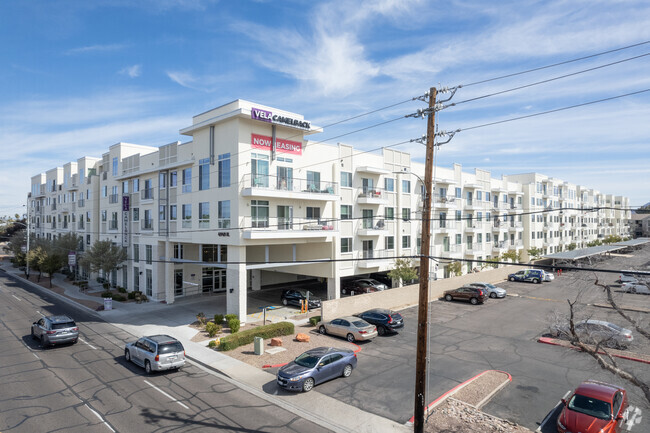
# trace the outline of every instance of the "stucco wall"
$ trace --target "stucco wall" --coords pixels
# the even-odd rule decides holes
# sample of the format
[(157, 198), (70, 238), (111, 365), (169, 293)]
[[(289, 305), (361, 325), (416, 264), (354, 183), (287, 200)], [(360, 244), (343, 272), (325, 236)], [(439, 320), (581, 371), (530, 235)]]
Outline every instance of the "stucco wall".
[[(399, 309), (418, 304), (418, 297), (419, 285), (412, 285), (379, 292), (330, 300), (322, 302), (321, 313), (323, 320), (331, 320), (338, 317), (355, 314), (373, 308)], [(439, 280), (430, 282), (430, 300), (438, 299), (444, 291), (456, 288), (472, 282), (481, 282), (496, 283), (505, 280), (508, 274), (515, 272), (517, 268), (513, 266), (506, 267)]]

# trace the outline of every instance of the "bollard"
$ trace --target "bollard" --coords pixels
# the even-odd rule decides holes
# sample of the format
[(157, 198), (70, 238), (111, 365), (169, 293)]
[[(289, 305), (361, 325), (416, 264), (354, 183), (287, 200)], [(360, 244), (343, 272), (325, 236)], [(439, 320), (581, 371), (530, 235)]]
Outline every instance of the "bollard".
[(254, 353), (257, 355), (263, 355), (264, 353), (264, 341), (262, 337), (255, 337), (254, 340)]

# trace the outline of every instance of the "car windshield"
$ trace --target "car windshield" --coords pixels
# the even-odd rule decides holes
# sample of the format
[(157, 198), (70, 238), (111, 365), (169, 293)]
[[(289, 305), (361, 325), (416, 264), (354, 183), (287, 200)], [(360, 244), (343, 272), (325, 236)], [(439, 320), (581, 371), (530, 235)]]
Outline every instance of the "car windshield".
[(485, 287), (492, 289), (496, 289), (497, 287), (492, 284), (488, 283), (485, 283)]
[(183, 351), (183, 347), (181, 343), (179, 342), (173, 342), (169, 343), (165, 343), (161, 344), (158, 346), (159, 354), (173, 353), (177, 352), (181, 352)]
[(609, 403), (604, 401), (577, 394), (575, 394), (568, 403), (568, 408), (574, 411), (582, 413), (601, 419), (611, 419), (611, 408)]
[(358, 327), (356, 328), (361, 328), (369, 326), (368, 325), (368, 323), (361, 320), (357, 320), (352, 322), (354, 326)]
[(624, 329), (615, 324), (609, 322), (607, 326), (619, 332), (623, 332), (624, 330)]
[(306, 297), (313, 298), (314, 296), (315, 295), (311, 292), (306, 290), (300, 290), (299, 292), (303, 297), (308, 298)]
[(65, 329), (75, 327), (75, 323), (73, 322), (63, 322), (61, 323), (53, 323), (52, 325), (52, 329), (54, 330)]
[(319, 356), (315, 356), (306, 352), (297, 357), (294, 361), (297, 364), (304, 367), (311, 368), (315, 367), (318, 362), (320, 358)]

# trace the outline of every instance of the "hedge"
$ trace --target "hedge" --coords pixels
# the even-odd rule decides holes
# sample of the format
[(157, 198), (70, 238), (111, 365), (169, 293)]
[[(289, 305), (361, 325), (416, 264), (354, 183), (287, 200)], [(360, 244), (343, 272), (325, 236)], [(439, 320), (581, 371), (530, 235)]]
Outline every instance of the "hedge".
[(311, 325), (312, 326), (316, 326), (321, 320), (321, 316), (316, 316), (309, 318), (309, 322)]
[(260, 326), (233, 334), (231, 334), (221, 338), (219, 348), (222, 351), (227, 351), (232, 350), (240, 346), (248, 344), (253, 342), (255, 337), (261, 337), (264, 339), (287, 335), (293, 335), (294, 331), (294, 324), (290, 322), (281, 322)]

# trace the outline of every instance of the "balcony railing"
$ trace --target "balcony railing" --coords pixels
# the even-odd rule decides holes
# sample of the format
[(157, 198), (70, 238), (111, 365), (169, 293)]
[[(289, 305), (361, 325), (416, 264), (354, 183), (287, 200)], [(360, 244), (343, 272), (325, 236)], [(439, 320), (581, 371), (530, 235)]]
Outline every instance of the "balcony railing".
[(362, 187), (359, 192), (358, 198), (375, 198), (379, 199), (384, 198), (386, 197), (386, 193), (384, 189), (383, 188), (371, 187)]
[(452, 230), (456, 228), (456, 220), (438, 220), (433, 222), (433, 227), (434, 229), (443, 230)]
[(141, 200), (153, 200), (154, 198), (154, 190), (153, 188), (149, 188), (147, 189), (143, 189), (140, 191), (141, 195)]
[(55, 202), (51, 204), (51, 210), (53, 210), (53, 211), (57, 209), (57, 203)]
[[(338, 194), (338, 184), (334, 182), (320, 181), (309, 181), (306, 179), (301, 179), (290, 177), (267, 175), (254, 175), (248, 173), (243, 176), (243, 186), (246, 188), (259, 188), (272, 190), (298, 192), (302, 192), (334, 195)], [(378, 188), (371, 188), (374, 190), (381, 190)]]
[(434, 199), (435, 203), (442, 205), (446, 205), (455, 204), (456, 200), (456, 197), (452, 196), (435, 194)]
[(118, 221), (116, 220), (110, 220), (109, 223), (109, 230), (117, 230), (118, 226)]
[(338, 229), (338, 221), (334, 220), (298, 218), (288, 218), (268, 217), (264, 218), (258, 217), (254, 219), (251, 217), (244, 217), (243, 226), (244, 230), (292, 231), (329, 231)]
[(78, 202), (78, 207), (81, 208), (85, 207), (85, 201), (84, 199), (80, 199)]
[(141, 226), (141, 230), (153, 230), (153, 219), (142, 219), (140, 220)]
[(109, 203), (112, 204), (117, 203), (118, 201), (118, 194), (110, 194), (109, 197)]

